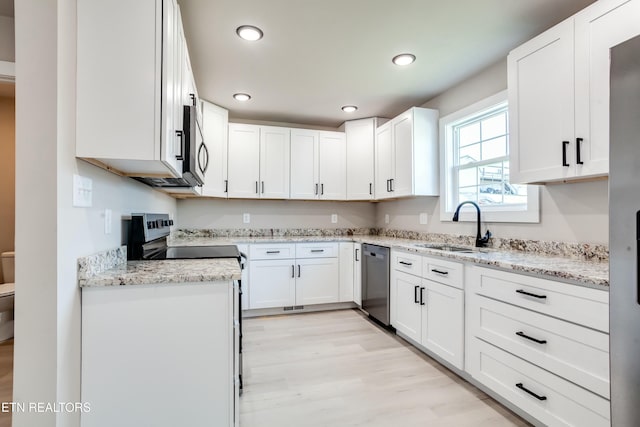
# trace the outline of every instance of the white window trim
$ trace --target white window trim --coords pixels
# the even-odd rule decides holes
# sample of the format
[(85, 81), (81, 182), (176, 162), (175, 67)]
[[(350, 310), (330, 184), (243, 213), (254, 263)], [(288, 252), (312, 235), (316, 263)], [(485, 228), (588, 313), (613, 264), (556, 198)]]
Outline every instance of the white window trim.
[[(505, 90), (439, 119), (441, 188), (440, 207), (440, 220), (444, 222), (451, 222), (456, 206), (450, 206), (448, 189), (454, 184), (450, 166), (453, 160), (453, 146), (450, 142), (452, 138), (452, 125), (464, 118), (507, 101), (507, 90)], [(540, 223), (539, 186), (529, 185), (527, 189), (527, 210), (513, 210), (506, 207), (491, 207), (485, 206), (481, 207), (483, 222), (528, 223)], [(476, 211), (472, 206), (466, 205), (460, 210), (459, 221), (476, 221), (477, 215)]]

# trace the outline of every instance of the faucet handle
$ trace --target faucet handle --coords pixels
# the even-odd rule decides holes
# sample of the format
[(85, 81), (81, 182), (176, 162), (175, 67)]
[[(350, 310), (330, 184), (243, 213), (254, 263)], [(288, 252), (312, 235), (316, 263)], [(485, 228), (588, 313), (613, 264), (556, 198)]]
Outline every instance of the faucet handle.
[(492, 237), (492, 233), (488, 230), (487, 230), (484, 237), (483, 236), (483, 240), (487, 241)]
[(486, 247), (488, 243), (490, 238), (492, 237), (492, 233), (488, 230), (487, 230), (483, 238), (477, 239), (476, 244), (477, 247)]

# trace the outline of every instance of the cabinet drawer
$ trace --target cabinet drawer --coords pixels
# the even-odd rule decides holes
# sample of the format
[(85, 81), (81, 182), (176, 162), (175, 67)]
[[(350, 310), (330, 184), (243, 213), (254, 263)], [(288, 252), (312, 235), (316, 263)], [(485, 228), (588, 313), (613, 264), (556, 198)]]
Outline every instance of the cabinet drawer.
[(422, 277), (429, 279), (433, 281), (463, 289), (463, 264), (438, 258), (424, 257), (422, 267)]
[(254, 244), (250, 246), (250, 255), (249, 253), (250, 260), (277, 259), (291, 259), (295, 258), (295, 244)]
[(476, 379), (496, 392), (546, 425), (559, 426), (610, 426), (610, 410), (609, 401), (536, 366), (497, 348), (479, 339), (474, 338), (472, 355), (475, 368), (472, 374)]
[(420, 276), (422, 272), (423, 257), (420, 255), (397, 251), (393, 251), (392, 256), (392, 264), (391, 268), (400, 271), (417, 276)]
[(563, 377), (609, 399), (609, 336), (604, 333), (484, 297), (475, 295), (470, 304), (470, 324), (472, 334), (532, 363)]
[(475, 267), (472, 271), (474, 276), (468, 280), (468, 284), (475, 293), (569, 321), (605, 332), (609, 332), (608, 309), (609, 296), (608, 292), (579, 286), (484, 268)]
[(332, 258), (338, 256), (338, 243), (334, 242), (330, 242), (326, 243), (322, 242), (315, 243), (299, 243), (295, 245), (296, 247), (295, 251), (296, 255), (296, 258), (302, 259), (303, 258)]

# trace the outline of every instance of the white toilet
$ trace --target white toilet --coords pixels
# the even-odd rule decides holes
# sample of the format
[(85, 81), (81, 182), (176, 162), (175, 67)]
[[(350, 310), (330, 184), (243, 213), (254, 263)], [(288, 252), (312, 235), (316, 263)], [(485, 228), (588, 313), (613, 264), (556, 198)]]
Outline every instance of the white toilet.
[(0, 341), (4, 341), (14, 337), (14, 299), (15, 285), (14, 281), (15, 263), (14, 265), (15, 256), (15, 252), (2, 252), (0, 256), (2, 264), (3, 280), (4, 284), (0, 284)]

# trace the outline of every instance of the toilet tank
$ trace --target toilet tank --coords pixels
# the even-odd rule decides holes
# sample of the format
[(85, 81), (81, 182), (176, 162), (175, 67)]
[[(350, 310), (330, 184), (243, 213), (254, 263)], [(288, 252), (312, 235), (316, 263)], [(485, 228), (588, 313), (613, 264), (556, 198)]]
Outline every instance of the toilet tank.
[(15, 252), (2, 252), (0, 256), (2, 264), (3, 280), (4, 283), (14, 283), (15, 279), (14, 280), (15, 264)]

